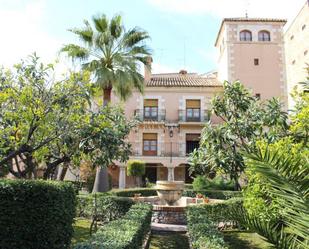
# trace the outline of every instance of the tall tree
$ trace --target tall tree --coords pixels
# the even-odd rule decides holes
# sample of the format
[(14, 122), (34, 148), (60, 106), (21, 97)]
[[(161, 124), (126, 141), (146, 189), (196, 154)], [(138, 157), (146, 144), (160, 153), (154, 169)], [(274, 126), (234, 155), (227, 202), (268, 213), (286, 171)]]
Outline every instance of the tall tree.
[(251, 94), (239, 81), (233, 83), (225, 82), (223, 88), (223, 93), (215, 97), (212, 101), (212, 112), (217, 116), (222, 119), (222, 123), (215, 126), (208, 123), (204, 127), (201, 138), (200, 148), (191, 154), (191, 170), (201, 174), (207, 174), (208, 172), (220, 170), (229, 175), (231, 179), (235, 181), (235, 188), (238, 189), (240, 188), (238, 181), (240, 175), (244, 170), (245, 166), (242, 154), (244, 150), (247, 154), (255, 149), (255, 141), (259, 138), (264, 137), (271, 141), (277, 139), (281, 131), (284, 133), (287, 128), (287, 114), (282, 111), (282, 107), (279, 101), (275, 99), (270, 100), (263, 104), (255, 98)]
[[(139, 73), (139, 68), (140, 62), (148, 67), (148, 58), (150, 51), (145, 42), (149, 37), (148, 33), (137, 27), (126, 31), (122, 23), (122, 19), (120, 15), (115, 15), (110, 21), (104, 14), (92, 17), (93, 26), (86, 20), (84, 21), (85, 27), (72, 29), (70, 31), (78, 36), (81, 41), (81, 45), (73, 44), (65, 45), (61, 50), (74, 60), (78, 60), (82, 62), (82, 68), (92, 72), (95, 78), (96, 85), (100, 87), (103, 92), (103, 105), (105, 106), (110, 102), (112, 89), (124, 100), (128, 98), (134, 89), (143, 92), (144, 84), (144, 80), (143, 75)], [(103, 192), (109, 190), (108, 181), (107, 165), (102, 165), (98, 167), (93, 192)]]

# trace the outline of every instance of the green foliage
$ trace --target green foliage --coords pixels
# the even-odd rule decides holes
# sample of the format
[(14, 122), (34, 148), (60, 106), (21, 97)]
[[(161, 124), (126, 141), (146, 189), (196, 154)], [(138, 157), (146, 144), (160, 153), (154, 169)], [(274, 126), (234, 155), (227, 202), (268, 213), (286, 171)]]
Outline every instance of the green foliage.
[(74, 189), (70, 183), (53, 182), (49, 181), (11, 180), (0, 180), (0, 198), (1, 202), (0, 209), (0, 249), (7, 249), (17, 248), (22, 249), (69, 249), (71, 239), (73, 232), (72, 224), (75, 213), (75, 194)]
[(136, 124), (136, 122), (127, 120), (122, 109), (115, 107), (106, 106), (100, 108), (95, 112), (91, 112), (89, 118), (89, 125), (84, 127), (84, 128), (81, 132), (82, 140), (79, 147), (86, 153), (86, 159), (90, 160), (94, 166), (106, 167), (112, 164), (113, 161), (116, 160), (124, 163), (128, 160), (131, 152), (131, 145), (125, 140), (131, 130)]
[(129, 160), (127, 163), (127, 175), (129, 176), (133, 176), (137, 177), (142, 176), (145, 174), (145, 162), (144, 162), (140, 160)]
[(235, 197), (240, 197), (242, 196), (242, 192), (238, 191), (231, 191), (225, 190), (227, 191), (221, 190), (201, 190), (197, 191), (188, 189), (185, 189), (183, 192), (183, 196), (192, 197), (196, 197), (197, 194), (201, 194), (205, 196), (206, 197), (214, 199), (220, 199), (224, 200), (229, 199)]
[(95, 215), (97, 220), (102, 222), (107, 223), (124, 215), (129, 209), (133, 205), (133, 201), (129, 198), (121, 197), (110, 196), (104, 193), (105, 194), (100, 194), (78, 195), (77, 198), (77, 205), (76, 212), (79, 217), (91, 218)]
[(0, 167), (5, 169), (18, 178), (26, 178), (36, 175), (36, 171), (40, 166), (44, 171), (44, 178), (48, 178), (52, 176), (57, 166), (62, 163), (68, 163), (73, 161), (80, 156), (79, 144), (80, 140), (79, 135), (82, 127), (88, 119), (84, 117), (86, 108), (89, 102), (92, 89), (89, 83), (89, 74), (85, 73), (72, 73), (67, 77), (59, 81), (55, 81), (53, 77), (54, 71), (52, 65), (45, 65), (40, 62), (38, 57), (34, 54), (28, 60), (16, 65), (14, 70), (0, 70), (0, 78), (2, 79), (0, 87)]
[[(144, 81), (143, 77), (139, 72), (139, 63), (147, 64), (147, 57), (150, 53), (145, 43), (149, 37), (148, 33), (136, 27), (127, 31), (125, 29), (120, 15), (116, 15), (109, 20), (104, 14), (92, 17), (92, 26), (89, 21), (84, 21), (84, 27), (69, 30), (76, 35), (81, 41), (81, 45), (71, 44), (66, 45), (60, 50), (68, 55), (72, 59), (81, 61), (83, 69), (91, 72), (95, 78), (96, 84), (100, 89), (107, 91), (110, 96), (110, 91), (113, 87), (122, 100), (130, 96), (134, 88), (142, 92), (144, 85)], [(106, 99), (105, 102), (110, 100)]]
[(141, 194), (141, 196), (156, 196), (157, 194), (155, 189), (153, 188), (131, 188), (133, 189), (115, 190), (111, 191), (110, 193), (117, 196), (124, 197), (134, 197), (135, 194)]
[(249, 152), (255, 150), (255, 141), (263, 137), (268, 141), (273, 141), (286, 132), (287, 126), (287, 114), (281, 111), (282, 107), (279, 101), (275, 99), (269, 100), (264, 103), (251, 96), (251, 94), (239, 81), (233, 83), (225, 82), (223, 88), (223, 94), (215, 97), (212, 101), (212, 112), (224, 121), (220, 124), (213, 127), (209, 122), (204, 127), (201, 138), (200, 148), (192, 153), (190, 158), (191, 170), (198, 174), (206, 175), (214, 171), (222, 172), (229, 175), (231, 179), (236, 183), (235, 188), (239, 189), (238, 179), (241, 173), (243, 173), (245, 166), (242, 154), (243, 151)]
[(196, 191), (212, 189), (215, 190), (234, 190), (235, 183), (233, 181), (224, 179), (223, 177), (219, 176), (218, 176), (213, 179), (208, 179), (207, 177), (203, 176), (196, 176), (198, 177), (194, 178), (193, 185), (193, 189)]
[(205, 205), (199, 205), (197, 206), (189, 206), (186, 211), (187, 220), (188, 232), (193, 249), (200, 249), (204, 248), (215, 249), (228, 249), (224, 241), (223, 236), (218, 230), (216, 224), (212, 221), (202, 212)]
[[(247, 163), (250, 169), (253, 173), (258, 174), (260, 179), (264, 179), (267, 183), (266, 187), (270, 197), (269, 200), (276, 203), (277, 207), (277, 219), (273, 220), (269, 222), (264, 220), (259, 217), (256, 219), (262, 223), (280, 224), (281, 229), (277, 232), (284, 235), (290, 241), (289, 246), (293, 246), (293, 248), (305, 248), (309, 246), (308, 234), (309, 224), (309, 178), (308, 180), (309, 170), (308, 157), (302, 157), (301, 149), (298, 153), (294, 154), (293, 150), (289, 150), (289, 153), (284, 153), (286, 149), (279, 150), (275, 147), (279, 144), (275, 144), (274, 146), (270, 145), (264, 149), (259, 148), (258, 153), (247, 155)], [(264, 206), (268, 209), (272, 206), (266, 203)], [(267, 201), (264, 196), (261, 200)], [(257, 184), (255, 180), (253, 187)], [(308, 154), (307, 149), (304, 153)]]
[(121, 218), (117, 220), (111, 222), (99, 229), (90, 241), (76, 246), (75, 249), (104, 249), (108, 248), (119, 249), (136, 249), (141, 247), (146, 235), (150, 230), (152, 207), (151, 205), (141, 203), (133, 205), (127, 213)]

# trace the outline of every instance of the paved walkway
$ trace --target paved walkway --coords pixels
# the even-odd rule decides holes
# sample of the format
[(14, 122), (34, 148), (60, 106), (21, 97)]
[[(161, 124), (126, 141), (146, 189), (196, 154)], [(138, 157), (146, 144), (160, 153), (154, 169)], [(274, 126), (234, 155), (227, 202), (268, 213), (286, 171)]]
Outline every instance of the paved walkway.
[(187, 232), (187, 226), (185, 225), (181, 225), (167, 224), (155, 223), (151, 223), (151, 230), (154, 231), (171, 232)]

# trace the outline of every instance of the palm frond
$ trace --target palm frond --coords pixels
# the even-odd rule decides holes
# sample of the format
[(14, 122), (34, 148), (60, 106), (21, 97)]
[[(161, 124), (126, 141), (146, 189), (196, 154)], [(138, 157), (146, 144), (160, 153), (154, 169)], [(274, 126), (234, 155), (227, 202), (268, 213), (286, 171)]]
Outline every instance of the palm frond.
[(100, 15), (94, 16), (92, 19), (92, 20), (97, 31), (97, 32), (102, 33), (106, 32), (106, 31), (108, 27), (108, 20), (106, 16), (107, 15), (102, 14)]
[(64, 46), (63, 46), (60, 51), (63, 52), (64, 52), (70, 57), (74, 59), (77, 59), (84, 60), (88, 58), (90, 54), (88, 49), (85, 48), (78, 45), (73, 44), (69, 44)]
[(258, 149), (257, 153), (249, 155), (246, 154), (247, 164), (253, 172), (261, 175), (269, 183), (271, 194), (280, 198), (282, 207), (284, 210), (284, 224), (286, 228), (284, 232), (292, 236), (295, 243), (300, 245), (304, 244), (308, 245), (309, 219), (309, 201), (308, 197), (309, 189), (309, 166), (306, 160), (301, 160), (291, 156), (280, 154), (279, 151), (268, 148), (264, 149), (266, 150)]

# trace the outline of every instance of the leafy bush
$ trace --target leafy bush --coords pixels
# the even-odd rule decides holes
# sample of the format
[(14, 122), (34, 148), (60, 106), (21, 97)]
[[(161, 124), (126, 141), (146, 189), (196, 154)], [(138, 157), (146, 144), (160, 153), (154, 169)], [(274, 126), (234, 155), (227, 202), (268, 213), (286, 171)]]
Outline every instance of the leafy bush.
[(141, 194), (141, 196), (156, 196), (157, 194), (156, 189), (152, 188), (131, 188), (133, 189), (115, 190), (111, 191), (110, 193), (113, 195), (124, 197), (134, 197), (134, 194)]
[(213, 179), (208, 179), (207, 177), (203, 176), (196, 176), (198, 177), (194, 178), (193, 185), (193, 189), (196, 191), (209, 189), (218, 190), (234, 190), (235, 188), (235, 184), (233, 181), (224, 179), (222, 176), (218, 176)]
[(145, 162), (144, 162), (140, 160), (129, 160), (127, 164), (127, 175), (130, 176), (143, 176), (145, 173)]
[(124, 215), (130, 208), (133, 204), (133, 200), (129, 198), (122, 197), (110, 196), (107, 194), (91, 194), (87, 195), (81, 195), (77, 196), (77, 216), (89, 218), (93, 217), (96, 213), (96, 219), (104, 222), (108, 222), (112, 220), (116, 219)]
[(188, 232), (193, 249), (201, 249), (205, 248), (210, 249), (226, 249), (228, 248), (225, 243), (222, 234), (217, 230), (217, 225), (206, 216), (204, 210), (203, 211), (204, 206), (209, 206), (207, 205), (200, 205), (196, 206), (189, 206), (186, 211)]
[(240, 197), (242, 196), (242, 192), (238, 191), (233, 191), (215, 190), (202, 190), (198, 191), (187, 189), (186, 188), (183, 192), (183, 196), (192, 197), (197, 197), (195, 196), (199, 193), (209, 198), (215, 199), (219, 199), (226, 200), (235, 197)]
[(75, 192), (72, 184), (63, 182), (41, 181), (19, 180), (4, 180), (0, 180), (0, 198), (1, 202), (0, 207), (0, 249), (10, 249), (14, 248), (23, 249), (65, 249), (69, 248), (71, 239), (73, 232), (72, 224), (75, 213)]
[(150, 230), (152, 207), (151, 205), (139, 203), (132, 206), (128, 212), (121, 218), (117, 220), (111, 222), (104, 226), (100, 228), (90, 241), (77, 245), (74, 249), (134, 249), (141, 248), (143, 242), (146, 235)]
[(237, 224), (239, 219), (235, 210), (240, 210), (243, 206), (243, 199), (241, 198), (231, 198), (231, 199), (218, 203), (213, 203), (205, 205), (199, 205), (198, 208), (198, 212), (200, 212), (200, 215), (207, 217), (212, 222), (217, 225), (221, 222), (235, 224)]

